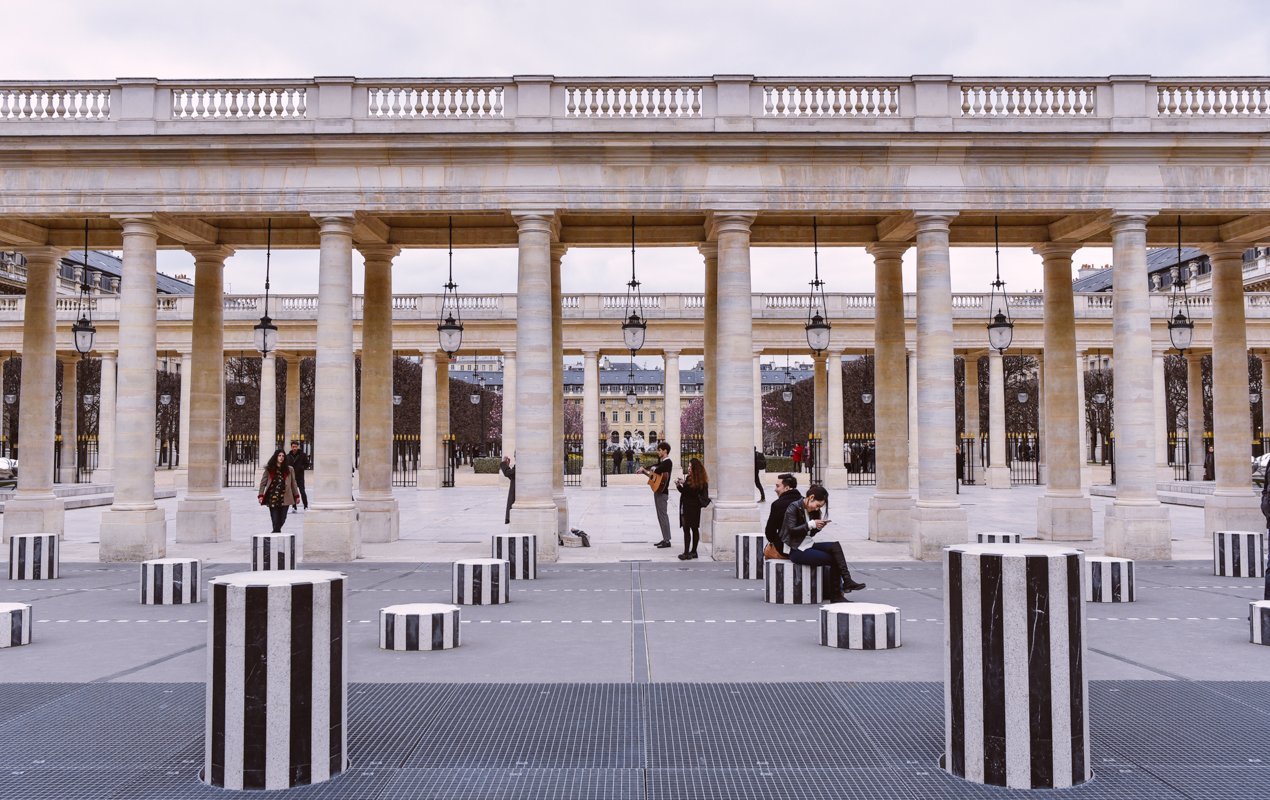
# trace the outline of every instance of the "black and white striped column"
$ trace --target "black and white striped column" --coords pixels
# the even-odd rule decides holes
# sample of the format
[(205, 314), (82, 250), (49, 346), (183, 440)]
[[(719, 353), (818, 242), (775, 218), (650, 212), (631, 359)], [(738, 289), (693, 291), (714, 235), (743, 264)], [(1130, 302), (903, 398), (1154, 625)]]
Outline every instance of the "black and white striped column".
[(29, 644), (32, 638), (32, 614), (30, 605), (21, 603), (0, 603), (0, 648), (14, 647)]
[(537, 536), (533, 534), (495, 534), (492, 538), (492, 559), (508, 561), (510, 568), (510, 577), (514, 580), (536, 580), (537, 556)]
[(146, 605), (192, 604), (201, 602), (201, 563), (200, 559), (176, 558), (161, 558), (142, 562), (140, 566), (140, 603)]
[(1250, 602), (1250, 642), (1254, 644), (1270, 646), (1270, 599)]
[(209, 582), (212, 608), (209, 632), (204, 781), (228, 789), (279, 789), (322, 782), (343, 771), (347, 764), (347, 665), (345, 623), (345, 575), (334, 571), (299, 570), (282, 572), (241, 572), (214, 578)]
[(509, 603), (509, 563), (503, 559), (468, 559), (455, 561), (453, 565), (452, 598), (454, 603), (462, 605), (486, 605)]
[(823, 587), (826, 571), (825, 567), (815, 567), (800, 565), (788, 560), (766, 560), (764, 566), (766, 602), (778, 604), (803, 604), (820, 603), (823, 598)]
[(58, 578), (60, 567), (60, 552), (57, 534), (15, 534), (10, 537), (8, 576), (10, 580), (45, 580)]
[(820, 645), (843, 649), (866, 650), (894, 649), (901, 646), (899, 608), (881, 603), (830, 603), (820, 608)]
[(1017, 533), (1005, 532), (984, 532), (976, 534), (976, 542), (980, 544), (1021, 544), (1021, 535)]
[(460, 643), (461, 610), (458, 606), (439, 603), (415, 603), (389, 606), (380, 610), (380, 648), (385, 650), (408, 651), (430, 651), (457, 648)]
[(736, 578), (743, 580), (762, 580), (764, 573), (764, 549), (767, 543), (764, 533), (737, 533), (735, 537), (735, 550)]
[(1065, 547), (1030, 543), (1017, 545), (957, 545), (945, 549), (945, 705), (946, 749), (943, 767), (949, 772), (972, 782), (1015, 788), (1061, 788), (1081, 784), (1091, 778), (1084, 637), (1085, 622), (1080, 551)]
[(1230, 577), (1264, 577), (1265, 561), (1264, 532), (1248, 531), (1214, 531), (1213, 536), (1214, 560), (1214, 575)]
[(1086, 557), (1085, 562), (1086, 577), (1084, 595), (1086, 602), (1107, 603), (1124, 603), (1135, 602), (1134, 562), (1130, 559), (1109, 557)]
[(269, 533), (252, 535), (252, 571), (296, 570), (296, 534)]

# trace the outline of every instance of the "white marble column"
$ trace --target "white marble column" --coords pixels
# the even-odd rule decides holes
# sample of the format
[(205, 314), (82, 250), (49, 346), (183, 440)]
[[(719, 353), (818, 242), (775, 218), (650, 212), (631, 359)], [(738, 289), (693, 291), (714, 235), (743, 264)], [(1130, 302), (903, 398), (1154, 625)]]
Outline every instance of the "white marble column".
[(558, 510), (553, 499), (553, 454), (560, 444), (543, 433), (553, 431), (553, 406), (560, 389), (553, 381), (552, 251), (555, 219), (551, 212), (515, 212), (519, 239), (517, 297), (518, 315), (516, 333), (517, 368), (516, 389), (517, 422), (516, 439), (516, 499), (511, 512), (511, 533), (536, 534), (540, 561), (554, 562), (557, 557)]
[[(703, 257), (705, 269), (704, 294), (703, 415), (705, 468), (710, 476), (716, 476), (718, 467), (717, 394), (718, 291), (718, 247), (716, 242), (709, 242), (698, 246)], [(712, 479), (710, 489), (712, 496), (718, 497), (718, 483)]]
[(178, 475), (176, 479), (178, 486), (185, 488), (188, 484), (188, 454), (191, 390), (192, 360), (192, 352), (183, 352), (179, 354), (180, 374), (179, 406), (178, 413)]
[(289, 442), (293, 439), (298, 440), (302, 438), (302, 428), (300, 418), (301, 355), (297, 352), (285, 355), (286, 365), (286, 374), (284, 434), (285, 444), (289, 447)]
[(423, 351), (421, 361), (420, 413), (420, 461), (417, 484), (420, 490), (433, 490), (441, 488), (441, 476), (439, 453), (439, 434), (437, 422), (438, 382), (437, 357), (434, 351)]
[(116, 409), (116, 354), (112, 352), (102, 352), (98, 408), (98, 431), (97, 435), (98, 459), (93, 475), (94, 484), (111, 484), (113, 480), (114, 446), (114, 433)]
[(1155, 436), (1152, 449), (1154, 454), (1157, 481), (1172, 481), (1172, 469), (1168, 462), (1168, 454), (1169, 450), (1167, 430), (1167, 395), (1165, 361), (1166, 352), (1162, 349), (1152, 349), (1152, 368), (1154, 407), (1154, 426)]
[[(909, 542), (913, 531), (912, 513), (914, 505), (909, 482), (909, 441), (914, 438), (909, 429), (909, 374), (905, 344), (902, 273), (902, 255), (908, 248), (908, 244), (876, 243), (867, 248), (875, 263), (875, 319), (874, 323), (875, 357), (874, 369), (875, 449), (876, 488), (869, 502), (869, 539), (882, 542)], [(912, 385), (917, 385), (913, 374)]]
[(504, 456), (510, 456), (514, 453), (516, 441), (517, 399), (517, 361), (515, 349), (503, 349), (503, 356), (502, 433), (502, 452)]
[[(182, 462), (187, 468), (186, 495), (177, 504), (175, 532), (177, 543), (229, 541), (232, 531), (230, 503), (223, 493), (225, 371), (224, 367), (223, 282), (224, 261), (233, 251), (221, 246), (190, 248), (195, 260), (195, 295), (191, 337), (192, 347), (188, 367), (183, 364), (182, 395), (188, 385), (189, 431), (182, 439)], [(269, 454), (262, 453), (262, 464)]]
[(826, 357), (824, 353), (813, 354), (813, 416), (811, 433), (821, 442), (821, 451), (818, 455), (823, 459), (825, 450), (827, 446), (827, 394)]
[(681, 426), (681, 412), (679, 351), (667, 350), (664, 354), (664, 394), (665, 402), (664, 439), (671, 445), (671, 457), (675, 464), (680, 464), (682, 451), (680, 446)]
[(583, 420), (583, 463), (581, 481), (583, 488), (596, 489), (601, 487), (603, 453), (600, 446), (600, 401), (598, 359), (599, 352), (596, 348), (583, 349), (584, 371), (582, 414)]
[(1242, 262), (1243, 244), (1213, 244), (1204, 247), (1212, 265), (1213, 325), (1213, 396), (1215, 489), (1205, 502), (1205, 536), (1219, 530), (1260, 530), (1267, 523), (1260, 510), (1260, 502), (1252, 487), (1249, 465), (1251, 449), (1251, 410), (1249, 400), (1249, 377)]
[(1007, 455), (1005, 403), (1005, 383), (1003, 355), (995, 349), (990, 349), (988, 355), (989, 379), (989, 467), (985, 470), (988, 486), (992, 489), (1009, 489), (1011, 484)]
[(1046, 488), (1037, 508), (1037, 530), (1041, 537), (1061, 541), (1091, 540), (1093, 536), (1092, 505), (1081, 484), (1083, 440), (1083, 376), (1078, 368), (1070, 259), (1077, 248), (1069, 245), (1045, 244), (1033, 249), (1043, 260), (1044, 278), (1044, 356), (1040, 362), (1040, 386), (1045, 436), (1040, 446), (1047, 467)]
[(758, 530), (759, 512), (753, 493), (753, 417), (751, 397), (753, 344), (752, 327), (750, 256), (750, 227), (756, 215), (739, 213), (721, 213), (713, 216), (709, 224), (717, 249), (717, 334), (714, 345), (717, 356), (714, 369), (715, 385), (716, 467), (710, 474), (718, 484), (718, 499), (714, 502), (712, 556), (716, 561), (731, 561), (734, 554), (734, 534)]
[[(825, 441), (822, 448), (825, 468), (824, 475), (824, 485), (830, 489), (847, 489), (849, 481), (843, 455), (844, 430), (843, 372), (842, 350), (830, 350), (826, 364), (827, 390), (826, 406), (827, 412)], [(835, 513), (841, 514), (845, 506), (840, 500), (835, 506)]]
[(919, 478), (918, 469), (919, 461), (918, 438), (918, 401), (917, 356), (916, 351), (906, 345), (907, 389), (906, 397), (907, 401), (908, 457), (907, 462), (910, 491), (915, 491)]
[(6, 503), (3, 516), (3, 534), (5, 543), (14, 534), (47, 533), (64, 534), (64, 501), (53, 493), (56, 373), (56, 301), (57, 271), (63, 251), (50, 247), (24, 249), (27, 262), (27, 280), (22, 333), (21, 398), (18, 427), (20, 468), (13, 498)]
[(361, 451), (358, 473), (358, 516), (362, 541), (376, 543), (394, 542), (399, 538), (400, 523), (398, 503), (393, 497), (392, 483), (394, 406), (392, 402), (393, 388), (392, 260), (401, 252), (394, 246), (359, 247), (365, 262), (364, 305), (362, 329), (362, 355), (360, 423)]
[(1117, 498), (1107, 509), (1103, 526), (1106, 555), (1135, 559), (1166, 560), (1171, 557), (1171, 528), (1167, 511), (1159, 502), (1156, 488), (1155, 449), (1155, 382), (1143, 379), (1152, 373), (1151, 323), (1146, 258), (1146, 225), (1149, 213), (1115, 213), (1112, 224), (1114, 285), (1113, 311), (1114, 373), (1114, 416)]
[(552, 494), (557, 514), (557, 532), (562, 535), (570, 532), (568, 501), (564, 488), (563, 473), (564, 469), (563, 380), (563, 345), (562, 320), (561, 263), (567, 248), (554, 242), (551, 246), (551, 380), (553, 389), (551, 395), (553, 463), (552, 474)]
[(435, 454), (436, 462), (442, 469), (446, 469), (447, 451), (443, 440), (451, 436), (450, 395), (450, 359), (442, 353), (435, 356), (435, 404), (433, 411), (437, 433), (435, 440)]
[(163, 557), (166, 552), (166, 514), (154, 502), (156, 391), (156, 276), (157, 230), (152, 220), (144, 218), (123, 218), (123, 270), (120, 299), (117, 409), (115, 433), (115, 492), (112, 506), (101, 515), (99, 559), (104, 562), (137, 561)]
[(1037, 402), (1038, 406), (1037, 425), (1037, 459), (1038, 481), (1042, 485), (1048, 483), (1046, 416), (1045, 375), (1045, 359), (1043, 354), (1039, 354), (1035, 357), (1037, 361)]
[(351, 214), (314, 215), (320, 229), (319, 272), (314, 413), (313, 473), (306, 481), (311, 496), (309, 509), (303, 517), (303, 554), (307, 561), (350, 561), (360, 557), (361, 545), (356, 506), (352, 496), (353, 448), (355, 432), (355, 375), (352, 321), (352, 234), (354, 222)]
[(65, 484), (75, 483), (77, 478), (77, 414), (79, 403), (78, 379), (77, 370), (79, 359), (74, 356), (70, 356), (60, 364), (62, 375), (62, 401), (60, 412), (61, 450), (59, 468), (61, 482)]
[(1192, 350), (1186, 353), (1188, 390), (1187, 399), (1188, 479), (1192, 481), (1204, 481), (1205, 470), (1204, 465), (1207, 442), (1205, 438), (1203, 382), (1202, 377), (1202, 353)]
[(1087, 402), (1085, 388), (1085, 374), (1087, 366), (1086, 350), (1077, 350), (1075, 370), (1076, 382), (1075, 386), (1078, 417), (1078, 446), (1077, 459), (1081, 473), (1081, 489), (1086, 492), (1091, 483), (1091, 471), (1088, 463), (1090, 451), (1089, 447), (1090, 439), (1087, 421)]
[(1270, 443), (1270, 397), (1267, 397), (1267, 391), (1270, 387), (1270, 356), (1263, 354), (1258, 357), (1262, 368), (1262, 418), (1260, 422), (1261, 434), (1263, 443)]
[(275, 353), (268, 353), (261, 358), (260, 391), (258, 414), (258, 431), (259, 453), (266, 457), (277, 448), (276, 418), (277, 414), (276, 399), (277, 370)]
[[(980, 422), (979, 381), (979, 353), (968, 353), (963, 357), (964, 373), (964, 385), (963, 389), (964, 415), (965, 422), (964, 431), (965, 435), (975, 437), (977, 451), (977, 438), (979, 434)], [(978, 463), (975, 470), (978, 471)]]
[(915, 216), (917, 232), (917, 354), (919, 479), (917, 500), (913, 515), (915, 529), (911, 547), (914, 557), (922, 559), (941, 558), (943, 546), (965, 542), (967, 537), (966, 515), (958, 500), (955, 467), (956, 450), (955, 385), (953, 368), (952, 303), (949, 251), (948, 247), (950, 214), (918, 212)]
[(757, 450), (762, 451), (764, 443), (764, 432), (762, 408), (763, 404), (761, 359), (762, 349), (756, 349), (753, 358), (753, 377), (752, 382), (754, 417), (754, 445)]

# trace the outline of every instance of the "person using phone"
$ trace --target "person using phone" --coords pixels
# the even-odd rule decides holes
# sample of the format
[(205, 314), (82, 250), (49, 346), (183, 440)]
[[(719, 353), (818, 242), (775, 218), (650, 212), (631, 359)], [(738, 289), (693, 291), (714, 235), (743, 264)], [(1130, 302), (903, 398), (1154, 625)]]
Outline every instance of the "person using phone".
[(828, 567), (829, 577), (826, 583), (825, 597), (830, 602), (846, 602), (845, 593), (866, 589), (866, 584), (857, 582), (852, 577), (840, 544), (836, 542), (815, 542), (814, 537), (829, 524), (830, 520), (818, 518), (828, 499), (828, 492), (823, 486), (814, 485), (809, 487), (804, 498), (793, 503), (786, 509), (780, 533), (789, 559), (800, 565)]

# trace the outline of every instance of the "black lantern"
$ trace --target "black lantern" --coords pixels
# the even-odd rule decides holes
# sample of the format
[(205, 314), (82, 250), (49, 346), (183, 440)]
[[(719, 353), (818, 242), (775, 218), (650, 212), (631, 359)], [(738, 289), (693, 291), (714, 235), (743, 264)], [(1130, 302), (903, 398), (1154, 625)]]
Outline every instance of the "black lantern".
[(631, 279), (627, 284), (626, 301), (624, 319), (622, 326), (623, 337), (626, 348), (631, 351), (632, 356), (642, 348), (645, 341), (647, 322), (642, 316), (642, 296), (640, 290), (640, 283), (636, 277), (635, 255), (636, 251), (635, 234), (635, 217), (631, 216), (631, 258), (632, 274)]
[(807, 340), (810, 348), (817, 355), (827, 349), (830, 341), (831, 327), (826, 318), (827, 310), (824, 295), (824, 283), (818, 276), (818, 232), (817, 219), (813, 215), (813, 244), (814, 276), (809, 295), (808, 321), (805, 326)]
[(482, 393), (484, 381), (484, 378), (478, 376), (478, 386), (474, 387), (469, 397), (470, 403), (474, 405), (479, 405), (482, 399)]
[(788, 403), (792, 402), (794, 394), (792, 389), (793, 381), (789, 363), (789, 355), (787, 351), (786, 358), (786, 366), (784, 374), (785, 378), (785, 388), (781, 394), (783, 401)]
[(1177, 252), (1178, 276), (1172, 287), (1170, 318), (1168, 322), (1168, 328), (1171, 344), (1181, 353), (1191, 346), (1193, 339), (1194, 325), (1189, 313), (1189, 302), (1186, 291), (1187, 277), (1186, 268), (1182, 266), (1182, 224), (1180, 213), (1177, 218)]
[(990, 346), (1002, 353), (1011, 345), (1013, 333), (1013, 323), (1010, 317), (1008, 305), (1008, 296), (1004, 288), (1005, 284), (1000, 277), (999, 252), (999, 230), (998, 219), (994, 215), (994, 250), (996, 269), (996, 276), (991, 285), (992, 289), (990, 297), (990, 317), (987, 329)]
[(629, 386), (626, 396), (626, 401), (629, 406), (635, 406), (638, 401), (634, 380), (633, 370), (634, 362), (634, 354), (632, 351), (632, 360), (628, 375)]
[(266, 271), (263, 315), (258, 323), (253, 328), (253, 338), (256, 349), (265, 357), (276, 349), (278, 332), (268, 313), (270, 286), (271, 247), (271, 219), (267, 219)]
[(91, 321), (89, 314), (91, 307), (89, 296), (88, 274), (89, 270), (88, 247), (89, 241), (89, 223), (85, 219), (84, 228), (84, 244), (82, 277), (78, 304), (80, 315), (79, 319), (71, 327), (75, 349), (83, 356), (91, 352), (93, 348), (96, 330)]
[(451, 216), (448, 222), (448, 256), (449, 266), (447, 283), (445, 284), (439, 323), (437, 327), (440, 349), (452, 358), (459, 350), (462, 342), (463, 327), (456, 285), (453, 280), (453, 224)]

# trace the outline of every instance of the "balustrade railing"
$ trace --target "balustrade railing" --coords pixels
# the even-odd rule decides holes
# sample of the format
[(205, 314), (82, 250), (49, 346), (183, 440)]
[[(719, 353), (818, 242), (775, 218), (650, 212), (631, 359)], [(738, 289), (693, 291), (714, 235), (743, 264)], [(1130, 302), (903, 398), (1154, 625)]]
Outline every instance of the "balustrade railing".
[(307, 86), (259, 86), (237, 87), (203, 86), (172, 87), (171, 115), (175, 119), (199, 120), (302, 119), (307, 118)]
[(1203, 117), (1236, 116), (1264, 117), (1270, 114), (1270, 86), (1264, 80), (1255, 82), (1219, 83), (1166, 82), (1156, 84), (1156, 113), (1162, 117)]
[(565, 99), (565, 117), (570, 118), (680, 118), (702, 116), (702, 85), (664, 85), (643, 81), (637, 82), (608, 83), (591, 85), (568, 83), (564, 86)]
[(111, 86), (78, 87), (77, 86), (40, 88), (0, 88), (0, 120), (41, 121), (103, 121), (111, 118)]
[(1091, 85), (1061, 83), (971, 82), (960, 85), (961, 115), (967, 117), (1046, 117), (1095, 116), (1097, 111), (1095, 86)]
[(505, 110), (504, 87), (500, 85), (412, 85), (408, 86), (373, 86), (367, 89), (367, 114), (374, 119), (461, 119), (502, 118)]
[(897, 116), (900, 112), (899, 85), (873, 84), (807, 83), (799, 82), (790, 84), (771, 84), (762, 86), (763, 102), (763, 115), (767, 117), (854, 117)]

